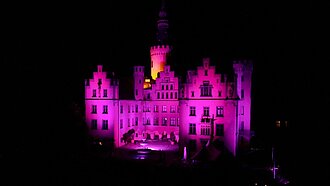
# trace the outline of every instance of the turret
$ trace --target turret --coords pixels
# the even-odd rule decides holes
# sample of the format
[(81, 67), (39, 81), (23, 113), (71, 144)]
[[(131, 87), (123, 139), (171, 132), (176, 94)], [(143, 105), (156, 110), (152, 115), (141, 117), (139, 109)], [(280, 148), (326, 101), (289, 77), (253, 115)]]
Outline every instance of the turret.
[(144, 66), (134, 66), (134, 95), (136, 100), (141, 100), (143, 99), (144, 81)]

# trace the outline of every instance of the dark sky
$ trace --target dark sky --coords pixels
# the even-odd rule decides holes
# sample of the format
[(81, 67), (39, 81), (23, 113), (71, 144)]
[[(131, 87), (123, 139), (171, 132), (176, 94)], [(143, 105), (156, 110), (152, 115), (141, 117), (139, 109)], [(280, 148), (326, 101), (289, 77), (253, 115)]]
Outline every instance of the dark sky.
[[(210, 57), (212, 64), (218, 65), (221, 69), (236, 59), (249, 59), (254, 61), (253, 90), (253, 122), (268, 125), (275, 119), (282, 116), (291, 119), (296, 126), (298, 122), (312, 121), (312, 115), (305, 112), (317, 114), (319, 106), (329, 103), (329, 90), (322, 82), (327, 79), (327, 67), (330, 57), (325, 55), (329, 50), (328, 30), (326, 24), (329, 17), (329, 4), (321, 5), (312, 2), (286, 3), (275, 2), (271, 3), (205, 0), (201, 1), (182, 1), (166, 0), (170, 27), (170, 37), (173, 47), (173, 68), (180, 70), (178, 74), (194, 68), (201, 63), (203, 57)], [(90, 78), (97, 64), (104, 64), (106, 70), (113, 71), (123, 78), (131, 74), (133, 65), (150, 65), (149, 48), (155, 37), (160, 0), (154, 1), (113, 1), (105, 3), (80, 2), (76, 4), (19, 4), (4, 6), (2, 29), (2, 64), (3, 86), (9, 88), (2, 92), (6, 95), (15, 99), (8, 99), (8, 107), (21, 112), (26, 109), (23, 118), (36, 119), (37, 113), (32, 110), (41, 109), (54, 115), (68, 105), (74, 103), (83, 104), (84, 79)], [(9, 108), (8, 114), (14, 115)], [(305, 116), (306, 120), (302, 119), (301, 115)]]

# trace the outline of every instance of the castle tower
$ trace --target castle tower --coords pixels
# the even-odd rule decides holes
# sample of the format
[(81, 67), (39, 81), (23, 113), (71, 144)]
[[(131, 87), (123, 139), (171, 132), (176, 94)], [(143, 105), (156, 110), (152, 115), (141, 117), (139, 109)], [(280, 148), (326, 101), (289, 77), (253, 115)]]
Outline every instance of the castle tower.
[(144, 94), (143, 89), (144, 91), (144, 66), (134, 66), (134, 94), (135, 100), (143, 100)]
[(233, 66), (235, 74), (236, 80), (236, 88), (237, 96), (239, 97), (238, 106), (238, 128), (239, 136), (238, 143), (242, 144), (250, 141), (250, 135), (251, 113), (251, 95), (252, 75), (253, 67), (252, 62), (244, 60), (242, 61), (234, 61)]
[(169, 27), (167, 18), (167, 14), (165, 8), (165, 4), (164, 0), (162, 2), (162, 4), (161, 9), (159, 13), (159, 18), (157, 22), (157, 33), (156, 37), (157, 41), (155, 45), (150, 48), (151, 64), (151, 76), (154, 81), (157, 77), (157, 74), (161, 71), (163, 71), (167, 61), (168, 56), (171, 50), (171, 46), (168, 45), (168, 27)]

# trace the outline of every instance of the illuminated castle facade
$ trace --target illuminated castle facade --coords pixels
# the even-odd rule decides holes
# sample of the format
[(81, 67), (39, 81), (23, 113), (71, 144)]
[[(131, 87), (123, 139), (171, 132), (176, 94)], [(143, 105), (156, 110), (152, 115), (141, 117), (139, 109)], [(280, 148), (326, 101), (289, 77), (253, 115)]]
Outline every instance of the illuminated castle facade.
[(150, 139), (171, 139), (186, 147), (191, 151), (199, 149), (209, 141), (220, 140), (235, 156), (239, 145), (243, 142), (250, 142), (251, 91), (252, 64), (248, 61), (237, 61), (233, 63), (234, 78), (227, 78), (226, 74), (217, 73), (209, 58), (204, 58), (197, 70), (187, 72), (186, 82), (180, 82), (174, 71), (167, 65), (168, 57), (173, 47), (168, 44), (168, 22), (164, 4), (159, 13), (157, 40), (157, 45), (150, 47), (151, 65), (151, 75), (145, 75), (145, 66), (134, 66), (134, 99), (120, 99), (119, 92), (119, 81), (113, 75), (103, 71), (102, 65), (97, 65), (97, 71), (93, 73), (93, 78), (85, 80), (85, 98), (86, 122), (88, 126), (90, 135), (96, 139), (113, 140), (115, 146), (119, 147), (131, 141)]

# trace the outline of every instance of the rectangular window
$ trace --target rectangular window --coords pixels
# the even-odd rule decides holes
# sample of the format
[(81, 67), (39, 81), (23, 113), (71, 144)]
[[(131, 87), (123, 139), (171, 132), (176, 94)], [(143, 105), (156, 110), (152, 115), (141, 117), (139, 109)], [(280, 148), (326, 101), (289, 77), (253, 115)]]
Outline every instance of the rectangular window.
[(103, 105), (103, 114), (108, 114), (108, 105)]
[(128, 118), (127, 122), (128, 120), (128, 127), (130, 127), (130, 118)]
[(103, 97), (107, 97), (107, 89), (104, 89), (103, 92)]
[(171, 105), (170, 108), (170, 113), (175, 113), (176, 111), (175, 107), (177, 106)]
[(173, 90), (173, 84), (170, 85), (170, 90)]
[(168, 85), (166, 85), (166, 90), (168, 90)]
[(135, 109), (134, 110), (134, 105), (132, 105), (132, 113), (134, 113)]
[(123, 105), (121, 105), (120, 108), (120, 113), (123, 113)]
[(177, 92), (175, 92), (175, 99), (177, 99)]
[(188, 116), (196, 116), (196, 107), (191, 106), (190, 109), (190, 115)]
[(162, 112), (167, 112), (167, 108), (166, 105), (163, 105), (162, 108)]
[(240, 114), (243, 115), (244, 115), (244, 106), (241, 106)]
[(170, 99), (173, 99), (173, 92), (171, 92), (170, 95)]
[(213, 86), (209, 84), (211, 83), (208, 81), (203, 81), (203, 85), (200, 86), (200, 90), (201, 92), (200, 96), (205, 97), (212, 97), (212, 90)]
[(92, 130), (96, 130), (97, 128), (97, 120), (95, 119), (94, 118), (91, 122), (91, 128)]
[(167, 91), (166, 93), (166, 99), (168, 99), (169, 98), (168, 93)]
[(128, 113), (130, 113), (130, 105), (128, 105)]
[(123, 119), (120, 119), (120, 129), (124, 128), (123, 127)]
[(201, 135), (205, 135), (209, 136), (211, 132), (211, 127), (209, 126), (201, 126)]
[(162, 119), (162, 126), (167, 126), (167, 119), (168, 118), (164, 117)]
[(135, 120), (135, 126), (138, 126), (138, 117), (136, 117)]
[(218, 91), (218, 97), (221, 97), (222, 93), (221, 91)]
[(224, 107), (222, 106), (217, 106), (216, 109), (216, 116), (219, 117), (224, 117)]
[(96, 97), (96, 89), (93, 89), (93, 92), (92, 97)]
[(162, 99), (164, 99), (164, 92), (162, 92)]
[(97, 113), (97, 105), (92, 105), (92, 112), (90, 113), (95, 114)]
[(146, 123), (146, 125), (150, 125), (150, 120), (151, 119), (147, 118)]
[(170, 126), (176, 126), (176, 122), (175, 124), (176, 121), (176, 118), (170, 118)]
[(164, 90), (164, 85), (162, 85), (162, 90)]
[(154, 112), (158, 112), (158, 105), (154, 105)]
[(157, 92), (157, 99), (160, 99), (160, 92)]
[(224, 125), (222, 124), (216, 124), (216, 136), (224, 136)]
[(241, 97), (243, 100), (244, 96), (244, 89), (242, 89), (241, 92)]
[(203, 116), (210, 116), (209, 111), (209, 107), (203, 107)]
[(189, 126), (189, 134), (192, 135), (196, 135), (196, 124), (194, 124), (190, 123)]
[(102, 130), (108, 130), (108, 120), (102, 120)]
[(244, 121), (242, 121), (240, 122), (239, 131), (244, 131)]
[(156, 117), (154, 119), (154, 125), (158, 126), (159, 124), (159, 119), (160, 118)]
[(135, 105), (135, 112), (138, 113), (138, 105)]
[(194, 97), (194, 91), (191, 91), (191, 97)]
[(207, 76), (208, 76), (208, 70), (204, 70), (204, 75)]

